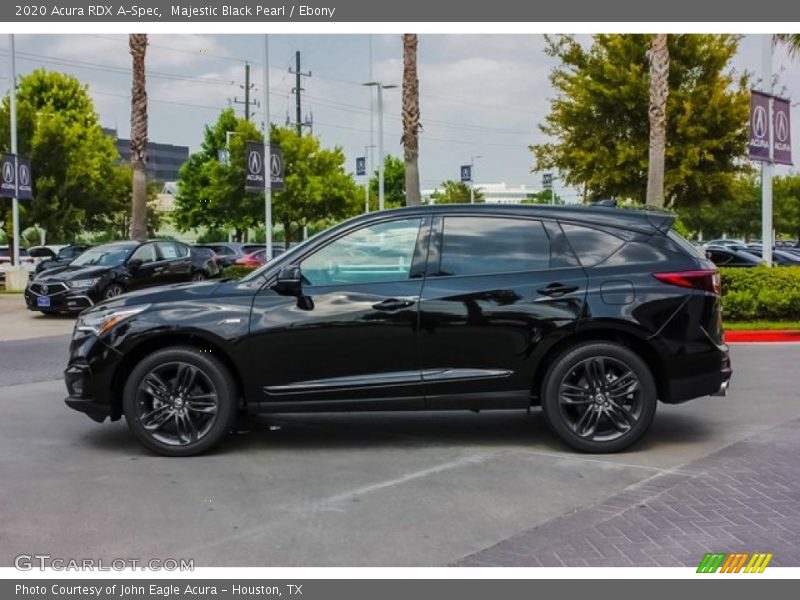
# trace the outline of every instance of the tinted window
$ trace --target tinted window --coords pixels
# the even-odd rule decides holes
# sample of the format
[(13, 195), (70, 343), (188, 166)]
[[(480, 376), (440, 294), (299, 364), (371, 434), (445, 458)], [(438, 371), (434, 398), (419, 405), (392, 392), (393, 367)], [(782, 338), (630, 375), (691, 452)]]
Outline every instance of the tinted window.
[(563, 228), (571, 245), (583, 266), (593, 266), (603, 261), (617, 251), (626, 241), (609, 233), (588, 227), (570, 224), (562, 223)]
[(438, 275), (467, 275), (483, 273), (496, 273), (547, 269), (550, 265), (550, 242), (541, 222), (526, 219), (473, 217), (445, 217), (443, 226), (441, 260)]
[(731, 261), (732, 256), (727, 253), (713, 250), (709, 250), (707, 253), (708, 258), (718, 266), (724, 265)]
[(352, 232), (330, 243), (301, 262), (303, 275), (311, 285), (336, 285), (352, 283), (370, 283), (401, 280), (408, 279), (413, 258), (421, 220), (415, 218), (375, 224)]

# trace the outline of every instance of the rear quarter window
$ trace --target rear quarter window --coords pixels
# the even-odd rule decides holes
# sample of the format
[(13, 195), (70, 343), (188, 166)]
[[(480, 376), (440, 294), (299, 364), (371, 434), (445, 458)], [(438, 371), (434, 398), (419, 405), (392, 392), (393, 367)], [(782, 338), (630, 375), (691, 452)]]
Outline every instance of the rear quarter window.
[(567, 223), (561, 223), (562, 228), (566, 235), (569, 242), (577, 256), (583, 266), (588, 267), (596, 265), (605, 260), (620, 249), (625, 243), (625, 239), (604, 231), (586, 226)]

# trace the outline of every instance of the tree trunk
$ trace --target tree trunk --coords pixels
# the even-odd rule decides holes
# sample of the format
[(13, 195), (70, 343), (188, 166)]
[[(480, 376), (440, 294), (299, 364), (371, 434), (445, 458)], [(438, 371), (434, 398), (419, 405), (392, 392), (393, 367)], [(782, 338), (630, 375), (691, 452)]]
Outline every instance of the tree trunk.
[(147, 219), (146, 212), (147, 190), (147, 181), (145, 168), (148, 127), (147, 100), (145, 74), (145, 58), (147, 43), (147, 34), (129, 34), (129, 47), (133, 62), (132, 69), (133, 74), (131, 99), (131, 160), (133, 169), (131, 222), (130, 237), (134, 240), (145, 240), (147, 236)]
[(649, 123), (650, 127), (649, 146), (648, 178), (646, 196), (646, 204), (664, 207), (665, 202), (664, 195), (664, 189), (666, 134), (666, 108), (669, 85), (669, 54), (666, 34), (655, 34), (653, 38), (649, 54), (650, 74), (649, 109)]
[(284, 249), (288, 251), (291, 239), (291, 221), (285, 221), (282, 223), (284, 232)]
[(417, 73), (417, 51), (418, 39), (416, 34), (403, 34), (404, 65), (403, 84), (402, 90), (403, 130), (402, 142), (404, 147), (406, 206), (420, 205), (421, 197), (418, 162), (419, 146), (420, 113), (419, 108), (419, 85)]

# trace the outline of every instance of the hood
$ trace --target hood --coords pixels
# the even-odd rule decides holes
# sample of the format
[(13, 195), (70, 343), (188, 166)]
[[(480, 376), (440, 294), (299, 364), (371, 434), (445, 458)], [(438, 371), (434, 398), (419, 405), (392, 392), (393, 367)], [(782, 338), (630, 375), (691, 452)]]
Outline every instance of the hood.
[(58, 281), (69, 281), (83, 279), (88, 279), (96, 277), (100, 277), (107, 273), (112, 267), (102, 266), (77, 266), (63, 265), (41, 271), (36, 277), (37, 280)]
[(220, 280), (208, 280), (210, 281), (181, 283), (143, 289), (138, 291), (128, 292), (116, 298), (98, 303), (94, 308), (100, 307), (105, 308), (114, 308), (142, 304), (158, 303), (175, 304), (200, 300), (211, 297), (221, 285)]

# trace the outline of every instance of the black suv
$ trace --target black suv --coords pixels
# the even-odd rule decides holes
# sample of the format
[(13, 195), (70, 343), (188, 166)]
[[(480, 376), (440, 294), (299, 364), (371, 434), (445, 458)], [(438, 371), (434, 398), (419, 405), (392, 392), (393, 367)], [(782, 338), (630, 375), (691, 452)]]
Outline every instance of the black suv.
[(218, 274), (218, 268), (213, 260), (194, 251), (186, 244), (173, 241), (126, 241), (106, 244), (90, 248), (66, 264), (38, 272), (25, 289), (25, 300), (29, 309), (47, 314), (56, 313), (77, 313), (105, 299), (110, 299), (132, 290), (187, 281), (200, 281)]
[(547, 425), (570, 446), (588, 452), (618, 452), (640, 438), (652, 423), (658, 399), (671, 404), (726, 391), (731, 371), (720, 320), (719, 275), (713, 264), (671, 229), (673, 214), (598, 207), (442, 205), (377, 212), (347, 221), (299, 245), (241, 280), (175, 286), (113, 298), (82, 313), (75, 326), (66, 376), (69, 406), (99, 421), (124, 415), (135, 436), (147, 447), (165, 455), (195, 455), (224, 439), (239, 412), (259, 413), (399, 410), (520, 409), (541, 406)]

